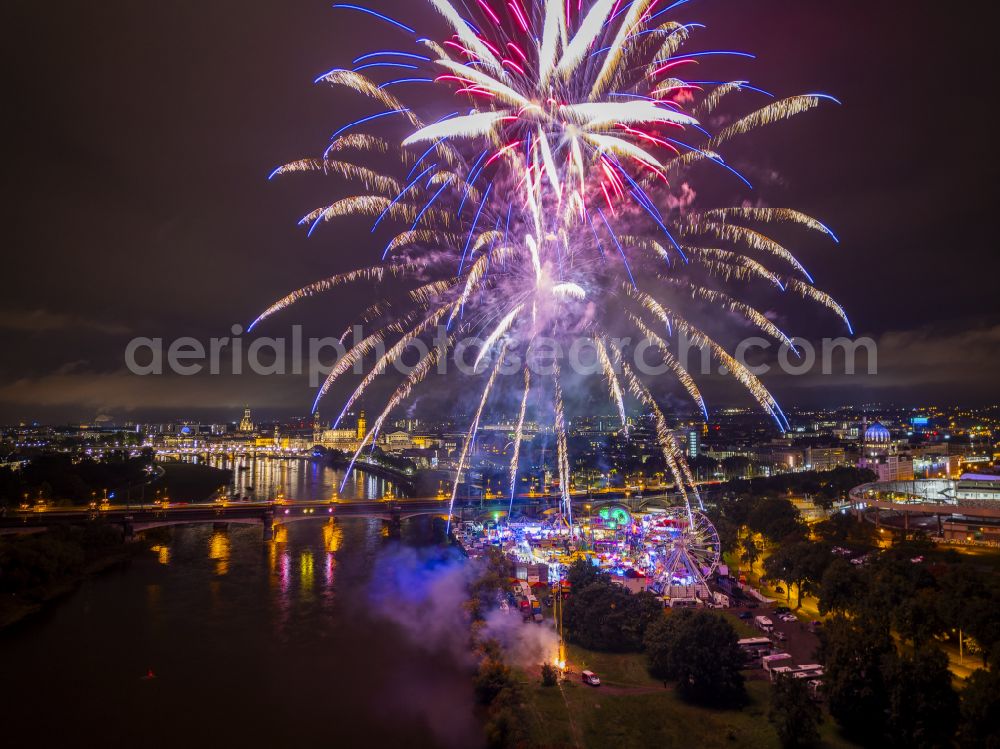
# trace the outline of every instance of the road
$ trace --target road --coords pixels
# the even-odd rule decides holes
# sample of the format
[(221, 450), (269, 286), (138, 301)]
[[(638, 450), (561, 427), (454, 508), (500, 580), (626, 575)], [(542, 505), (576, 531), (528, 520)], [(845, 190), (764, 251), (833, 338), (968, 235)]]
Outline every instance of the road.
[[(780, 641), (771, 636), (777, 650), (788, 652), (792, 657), (786, 665), (800, 665), (816, 663), (816, 651), (819, 645), (819, 640), (817, 635), (809, 631), (807, 621), (803, 618), (798, 618), (793, 622), (782, 622), (774, 610), (774, 606), (766, 606), (762, 604), (757, 608), (736, 607), (726, 610), (737, 617), (741, 612), (746, 612), (754, 616), (767, 616), (774, 624), (774, 633), (781, 633), (786, 637), (785, 641)], [(746, 625), (753, 626), (753, 618), (745, 620)], [(756, 636), (769, 636), (762, 632), (758, 632)], [(767, 678), (762, 670), (757, 675)]]

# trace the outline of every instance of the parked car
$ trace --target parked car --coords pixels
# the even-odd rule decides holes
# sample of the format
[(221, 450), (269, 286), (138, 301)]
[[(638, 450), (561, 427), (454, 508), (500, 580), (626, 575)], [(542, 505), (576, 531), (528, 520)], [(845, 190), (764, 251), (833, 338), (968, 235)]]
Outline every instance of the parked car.
[(581, 673), (583, 683), (587, 684), (591, 686), (600, 686), (601, 682), (597, 674), (588, 670), (586, 670)]
[(785, 606), (777, 606), (774, 610), (775, 614), (779, 615), (783, 614), (790, 613), (790, 609)]
[(738, 618), (742, 620), (749, 620), (753, 618), (753, 614), (748, 611), (744, 611), (737, 614)]
[(777, 631), (773, 633), (773, 637), (777, 640), (783, 642), (787, 640), (787, 635), (783, 632)]
[(789, 623), (797, 621), (797, 617), (790, 613), (786, 613), (779, 617), (780, 620)]

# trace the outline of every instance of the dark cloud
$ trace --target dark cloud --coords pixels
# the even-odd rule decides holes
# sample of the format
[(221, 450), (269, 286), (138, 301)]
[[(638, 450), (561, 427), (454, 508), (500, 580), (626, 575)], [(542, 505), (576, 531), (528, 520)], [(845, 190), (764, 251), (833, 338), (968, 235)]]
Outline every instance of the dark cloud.
[(814, 342), (818, 360), (813, 375), (792, 377), (776, 367), (763, 378), (783, 403), (813, 406), (829, 403), (890, 402), (902, 405), (918, 402), (986, 404), (994, 402), (996, 395), (995, 383), (1000, 381), (1000, 325), (970, 325), (938, 324), (914, 330), (889, 330), (873, 340), (877, 355), (872, 358), (874, 372), (870, 371), (868, 353), (862, 348), (854, 359), (854, 373), (847, 373), (843, 356), (839, 351), (829, 358), (832, 365), (826, 375), (821, 372), (822, 342)]
[(0, 311), (0, 329), (33, 333), (74, 332), (94, 332), (109, 335), (124, 335), (130, 332), (129, 327), (121, 322), (108, 322), (90, 319), (68, 314), (55, 313), (40, 309), (34, 310), (10, 310)]
[[(0, 316), (0, 417), (29, 416), (42, 404), (64, 419), (98, 408), (144, 410), (149, 403), (182, 407), (254, 398), (303, 412), (312, 398), (297, 385), (281, 385), (268, 397), (275, 378), (250, 378), (247, 384), (221, 379), (133, 379), (118, 371), (130, 335), (209, 338), (253, 317), (269, 302), (305, 282), (374, 260), (379, 253), (364, 227), (348, 223), (307, 240), (294, 222), (338, 191), (331, 183), (309, 178), (266, 181), (274, 165), (320, 151), (338, 125), (372, 110), (359, 96), (311, 84), (315, 75), (372, 48), (400, 41), (371, 19), (331, 10), (327, 1), (158, 3), (129, 0), (55, 4), (12, 0), (3, 9), (7, 141), (3, 312)], [(698, 199), (799, 207), (833, 226), (843, 242), (835, 247), (811, 241), (798, 248), (820, 286), (842, 301), (858, 329), (882, 341), (885, 373), (871, 386), (917, 398), (945, 396), (958, 400), (989, 391), (995, 373), (984, 358), (974, 367), (948, 348), (963, 335), (931, 333), (939, 329), (988, 331), (1000, 318), (994, 281), (1000, 268), (991, 226), (998, 162), (984, 103), (992, 83), (992, 21), (969, 10), (959, 23), (943, 16), (939, 2), (830, 3), (817, 0), (704, 0), (678, 7), (679, 19), (707, 23), (697, 47), (753, 50), (757, 61), (705, 59), (699, 74), (745, 78), (778, 94), (826, 90), (843, 100), (736, 142), (726, 156), (735, 164), (753, 163), (760, 182), (751, 194), (712, 170), (691, 175)], [(369, 299), (347, 290), (289, 313), (319, 333), (337, 333)], [(437, 23), (418, 0), (385, 0), (372, 5), (399, 15)], [(788, 317), (813, 333), (837, 335), (830, 322), (812, 312)], [(851, 388), (832, 389), (817, 380), (810, 397), (853, 398)], [(935, 364), (923, 367), (911, 352), (922, 351)], [(84, 360), (87, 367), (60, 372), (65, 363)], [(746, 107), (764, 102), (747, 92)]]

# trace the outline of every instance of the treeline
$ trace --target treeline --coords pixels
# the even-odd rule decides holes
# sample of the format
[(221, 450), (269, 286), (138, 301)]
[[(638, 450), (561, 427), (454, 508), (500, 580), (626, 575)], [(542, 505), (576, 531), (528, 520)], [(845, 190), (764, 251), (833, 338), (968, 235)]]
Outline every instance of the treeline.
[(738, 636), (732, 625), (721, 615), (705, 610), (679, 610), (665, 617), (662, 602), (649, 592), (631, 593), (612, 581), (608, 574), (584, 561), (577, 561), (567, 572), (570, 593), (564, 605), (563, 623), (566, 639), (590, 650), (620, 652), (643, 652), (646, 656), (650, 673), (665, 682), (674, 681), (680, 697), (697, 704), (719, 706), (738, 706), (746, 700), (743, 674), (744, 658), (738, 646)]
[[(750, 565), (762, 558), (766, 579), (785, 584), (786, 597), (799, 605), (804, 595), (817, 595), (820, 613), (844, 613), (856, 616), (867, 610), (886, 618), (894, 632), (919, 646), (935, 638), (957, 637), (959, 629), (988, 653), (1000, 648), (1000, 575), (976, 564), (974, 559), (952, 550), (941, 550), (928, 540), (914, 533), (909, 539), (898, 539), (890, 549), (879, 551), (875, 526), (848, 513), (839, 513), (809, 528), (803, 524), (794, 505), (778, 497), (740, 498), (729, 503), (715, 516), (724, 550)], [(864, 564), (852, 563), (850, 556)]]
[(563, 609), (563, 624), (566, 637), (569, 641), (591, 650), (614, 652), (636, 652), (642, 649), (646, 629), (651, 622), (662, 616), (663, 604), (656, 596), (648, 592), (633, 594), (620, 585), (613, 583), (607, 573), (581, 559), (569, 568), (566, 579), (571, 589)]
[(501, 646), (495, 639), (484, 637), (485, 615), (496, 605), (497, 595), (508, 592), (512, 566), (500, 549), (491, 548), (483, 559), (484, 565), (482, 572), (469, 586), (469, 597), (464, 606), (471, 618), (470, 635), (472, 647), (479, 661), (473, 684), (476, 702), (482, 713), (487, 746), (498, 749), (523, 745), (527, 738), (526, 729), (525, 701), (522, 688), (506, 660)]
[(731, 497), (710, 513), (719, 534), (722, 551), (751, 567), (764, 558), (764, 573), (769, 580), (784, 582), (789, 601), (794, 587), (798, 604), (803, 596), (816, 591), (828, 566), (837, 558), (834, 549), (841, 548), (857, 553), (869, 552), (876, 547), (875, 530), (871, 525), (857, 520), (849, 514), (838, 513), (810, 528), (802, 520), (798, 509), (786, 498), (770, 495), (754, 496), (744, 494)]
[(732, 625), (721, 615), (705, 609), (680, 609), (665, 617), (662, 613), (647, 628), (643, 643), (651, 676), (676, 683), (677, 692), (683, 699), (697, 704), (721, 707), (736, 707), (745, 703), (747, 699), (743, 674), (744, 656), (738, 645), (738, 636)]
[[(822, 633), (820, 656), (827, 669), (826, 691), (830, 712), (847, 734), (866, 745), (901, 747), (950, 747), (955, 739), (960, 747), (999, 747), (1000, 741), (1000, 584), (995, 573), (983, 571), (954, 552), (941, 564), (925, 561), (931, 545), (920, 542), (901, 542), (861, 568), (837, 558), (826, 570), (818, 590), (820, 610), (832, 614)], [(983, 665), (957, 691), (941, 643), (962, 636), (963, 646), (978, 649)]]
[(810, 471), (778, 474), (768, 477), (748, 479), (739, 479), (728, 481), (724, 490), (731, 496), (774, 497), (792, 495), (801, 497), (808, 496), (815, 504), (828, 509), (836, 502), (846, 499), (850, 490), (855, 487), (874, 480), (876, 475), (869, 470), (850, 467), (838, 467), (828, 471)]
[(53, 504), (84, 504), (95, 498), (103, 498), (106, 489), (109, 493), (121, 492), (130, 485), (139, 485), (148, 479), (147, 470), (153, 459), (152, 451), (144, 450), (140, 456), (130, 457), (127, 451), (116, 451), (105, 454), (99, 461), (92, 458), (77, 459), (66, 453), (48, 453), (37, 456), (18, 471), (8, 468), (0, 469), (0, 504), (15, 508), (25, 501), (32, 503), (40, 499)]
[[(819, 594), (824, 580), (831, 569), (837, 571), (854, 567), (843, 554), (858, 555), (871, 554), (877, 546), (876, 531), (872, 525), (849, 514), (840, 513), (815, 525), (809, 537), (798, 531), (783, 537), (764, 560), (764, 571), (768, 580), (784, 582), (787, 599), (790, 603), (794, 587), (796, 594), (795, 605), (800, 607), (803, 595)], [(742, 556), (747, 556), (749, 547), (754, 541), (745, 537), (742, 540)]]
[[(774, 496), (752, 496), (747, 493), (726, 498), (708, 513), (719, 534), (722, 552), (735, 554), (748, 564), (754, 564), (761, 556), (765, 545), (802, 540), (808, 535), (808, 529), (802, 520), (798, 509), (786, 498)], [(757, 537), (763, 540), (763, 545)]]
[[(173, 501), (194, 502), (205, 502), (218, 491), (224, 492), (232, 482), (233, 473), (231, 469), (223, 469), (207, 465), (174, 461), (159, 464), (163, 471), (162, 479), (155, 480), (140, 492), (133, 492), (132, 501), (140, 500), (150, 501), (156, 497), (158, 491), (160, 497), (166, 497)], [(125, 498), (119, 496), (116, 501), (121, 501)]]
[[(409, 475), (413, 475), (416, 471), (416, 464), (410, 459), (386, 452), (381, 447), (377, 446), (366, 452), (366, 460), (383, 465), (391, 470)], [(353, 453), (331, 448), (323, 450), (327, 457), (334, 465), (341, 466), (349, 465), (353, 457)]]
[[(830, 713), (848, 736), (866, 746), (913, 747), (1000, 747), (1000, 575), (954, 550), (942, 551), (920, 535), (898, 539), (890, 549), (879, 550), (876, 528), (850, 514), (838, 513), (808, 529), (792, 504), (781, 496), (737, 494), (721, 504), (713, 514), (725, 550), (750, 566), (762, 559), (766, 578), (784, 584), (787, 598), (799, 604), (804, 595), (816, 595), (820, 613), (830, 617), (823, 628), (819, 658), (826, 668), (824, 687)], [(816, 737), (814, 717), (798, 686), (781, 683), (774, 690), (772, 712), (780, 735), (787, 746), (810, 745)], [(956, 689), (943, 644), (950, 643), (978, 655), (983, 666)]]

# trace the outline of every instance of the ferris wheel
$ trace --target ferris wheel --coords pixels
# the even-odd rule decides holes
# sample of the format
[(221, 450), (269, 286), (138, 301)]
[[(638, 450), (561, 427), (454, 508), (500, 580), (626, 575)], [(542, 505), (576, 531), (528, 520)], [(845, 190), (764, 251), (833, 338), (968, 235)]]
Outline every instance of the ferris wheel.
[(721, 548), (718, 532), (707, 516), (700, 512), (681, 508), (670, 508), (657, 521), (647, 538), (656, 548), (658, 553), (655, 574), (664, 587), (676, 585), (701, 585), (715, 571), (721, 560)]

